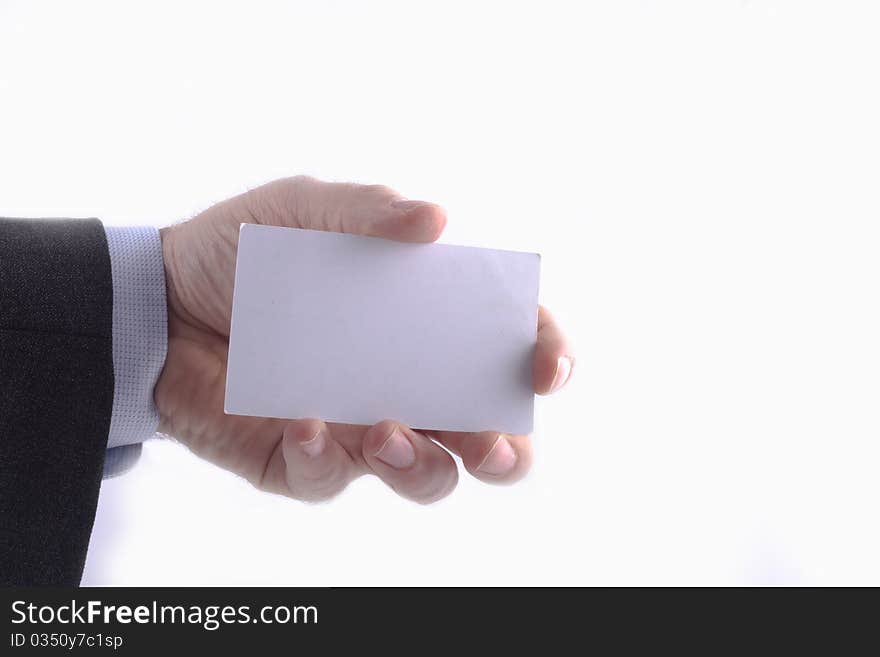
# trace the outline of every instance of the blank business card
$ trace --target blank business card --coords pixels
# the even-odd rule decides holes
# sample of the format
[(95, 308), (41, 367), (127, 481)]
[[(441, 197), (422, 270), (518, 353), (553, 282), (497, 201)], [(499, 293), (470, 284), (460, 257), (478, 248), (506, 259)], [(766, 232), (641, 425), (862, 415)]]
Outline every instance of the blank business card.
[(228, 363), (225, 409), (229, 414), (282, 418), (316, 417), (327, 421), (370, 425), (384, 419), (394, 419), (416, 428), (459, 431), (493, 430), (518, 434), (529, 434), (533, 427), (532, 363), (536, 334), (540, 258), (535, 254), (439, 244), (408, 244), (346, 234), (245, 224), (240, 229)]

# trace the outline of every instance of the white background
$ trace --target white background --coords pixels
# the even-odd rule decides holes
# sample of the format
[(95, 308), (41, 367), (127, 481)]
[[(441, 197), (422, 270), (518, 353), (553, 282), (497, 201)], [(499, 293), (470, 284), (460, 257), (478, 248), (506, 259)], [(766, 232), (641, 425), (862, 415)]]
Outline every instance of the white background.
[(165, 225), (272, 178), (299, 173), (388, 184), (411, 197), (433, 199), (449, 208), (447, 242), (542, 252), (542, 299), (566, 326), (578, 347), (577, 376), (567, 391), (538, 405), (534, 474), (513, 488), (490, 488), (464, 478), (454, 496), (428, 509), (397, 499), (375, 479), (362, 479), (331, 504), (312, 506), (259, 494), (246, 483), (196, 459), (176, 443), (151, 441), (134, 473), (105, 483), (85, 581), (91, 584), (601, 584), (880, 583), (880, 413), (880, 314), (878, 310), (880, 190), (880, 10), (875, 2), (752, 0), (559, 2), (404, 2), (224, 3), (0, 2), (0, 214), (12, 216), (98, 216), (109, 223)]

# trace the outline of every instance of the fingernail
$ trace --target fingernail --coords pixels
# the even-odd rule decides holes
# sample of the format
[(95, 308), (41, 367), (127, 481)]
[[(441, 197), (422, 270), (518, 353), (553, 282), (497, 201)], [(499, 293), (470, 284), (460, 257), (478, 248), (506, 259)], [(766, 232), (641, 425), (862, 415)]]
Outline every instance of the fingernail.
[(480, 464), (476, 470), (482, 473), (497, 476), (505, 474), (513, 469), (517, 459), (516, 454), (511, 444), (503, 435), (499, 435), (492, 448)]
[(411, 210), (423, 206), (430, 205), (430, 203), (426, 201), (417, 200), (397, 199), (391, 203), (391, 207), (402, 210)]
[(557, 362), (556, 370), (553, 381), (550, 388), (551, 393), (555, 392), (564, 386), (570, 376), (572, 368), (572, 360), (566, 356), (560, 356)]
[(388, 465), (397, 469), (404, 469), (412, 465), (415, 460), (415, 455), (413, 447), (409, 440), (405, 437), (399, 427), (395, 427), (393, 431), (374, 455), (377, 458)]
[(302, 449), (309, 457), (314, 458), (320, 455), (323, 451), (326, 445), (325, 430), (321, 429), (310, 439), (299, 444)]

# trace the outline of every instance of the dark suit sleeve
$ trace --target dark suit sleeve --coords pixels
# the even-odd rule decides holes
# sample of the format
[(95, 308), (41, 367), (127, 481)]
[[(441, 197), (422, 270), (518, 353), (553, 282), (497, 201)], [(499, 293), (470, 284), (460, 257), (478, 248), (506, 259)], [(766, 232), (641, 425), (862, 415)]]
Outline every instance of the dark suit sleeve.
[(112, 324), (112, 280), (106, 236), (98, 220), (40, 220), (0, 219), (0, 585), (77, 585), (81, 577), (96, 508), (113, 402)]

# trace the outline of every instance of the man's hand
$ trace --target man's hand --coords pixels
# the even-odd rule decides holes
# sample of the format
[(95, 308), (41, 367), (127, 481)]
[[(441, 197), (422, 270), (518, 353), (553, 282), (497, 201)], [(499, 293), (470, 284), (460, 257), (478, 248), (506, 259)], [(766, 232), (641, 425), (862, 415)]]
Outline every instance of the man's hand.
[[(530, 438), (487, 431), (479, 433), (422, 432), (387, 419), (371, 427), (328, 423), (315, 419), (283, 420), (224, 415), (223, 404), (236, 255), (240, 223), (255, 223), (361, 234), (402, 241), (431, 242), (439, 237), (447, 221), (442, 209), (428, 202), (406, 200), (386, 187), (321, 182), (304, 176), (276, 181), (216, 205), (188, 222), (161, 230), (167, 283), (169, 324), (167, 359), (154, 393), (161, 418), (160, 431), (178, 438), (196, 454), (241, 475), (263, 490), (311, 501), (325, 500), (340, 492), (353, 479), (369, 472), (377, 475), (402, 496), (425, 504), (438, 500), (452, 491), (458, 480), (457, 465), (446, 449), (460, 456), (466, 469), (481, 481), (507, 484), (521, 478), (530, 467), (532, 456)], [(549, 313), (540, 307), (534, 369), (534, 390), (541, 395), (559, 390), (569, 378), (574, 360), (565, 339)]]

